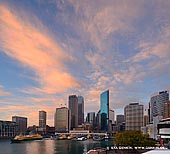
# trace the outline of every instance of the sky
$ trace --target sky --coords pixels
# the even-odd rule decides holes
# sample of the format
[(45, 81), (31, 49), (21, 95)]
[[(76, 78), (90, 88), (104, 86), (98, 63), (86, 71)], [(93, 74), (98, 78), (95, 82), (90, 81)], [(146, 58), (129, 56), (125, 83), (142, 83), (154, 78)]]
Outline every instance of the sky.
[(47, 111), (47, 124), (53, 127), (55, 108), (63, 106), (68, 106), (68, 96), (73, 94), (83, 96), (85, 101), (85, 113), (90, 112), (97, 112), (100, 107), (100, 94), (109, 88), (110, 94), (110, 108), (114, 110), (116, 114), (123, 114), (124, 107), (132, 102), (141, 102), (147, 109), (150, 95), (156, 92), (164, 90), (170, 90), (170, 1), (166, 0), (85, 0), (0, 0), (0, 120), (11, 120), (14, 115), (27, 117), (29, 125), (38, 125), (38, 111), (43, 110)]

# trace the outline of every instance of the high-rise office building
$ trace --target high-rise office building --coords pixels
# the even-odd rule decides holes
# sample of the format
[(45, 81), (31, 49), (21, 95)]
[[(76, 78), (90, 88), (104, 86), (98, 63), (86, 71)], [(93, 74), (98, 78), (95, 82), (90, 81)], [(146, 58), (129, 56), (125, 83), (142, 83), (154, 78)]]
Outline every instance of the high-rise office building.
[(94, 130), (96, 126), (96, 121), (95, 112), (88, 112), (86, 118), (86, 124), (90, 127), (87, 129), (91, 130)]
[(164, 108), (165, 112), (164, 118), (170, 118), (170, 100), (169, 100), (165, 102), (165, 107), (164, 105), (165, 110)]
[(93, 125), (95, 124), (95, 112), (89, 112), (87, 113), (86, 122), (87, 122)]
[(125, 122), (125, 116), (123, 115), (117, 115), (116, 118), (116, 122), (117, 124), (121, 124), (121, 123)]
[(82, 125), (84, 122), (84, 98), (82, 96), (78, 96), (78, 125)]
[(39, 127), (42, 131), (46, 131), (46, 112), (44, 111), (39, 111)]
[(113, 131), (113, 125), (115, 124), (115, 120), (114, 116), (115, 118), (114, 110), (111, 110), (110, 108), (109, 113), (109, 118), (108, 129), (109, 131)]
[(116, 118), (116, 122), (117, 130), (118, 132), (126, 130), (125, 129), (125, 119), (124, 115), (117, 115)]
[(18, 134), (25, 134), (27, 130), (27, 118), (26, 117), (12, 116), (12, 120), (14, 123), (15, 121), (18, 126)]
[(109, 120), (111, 123), (112, 124), (116, 123), (115, 122), (115, 115), (114, 110), (111, 110), (110, 108), (109, 113)]
[(96, 115), (95, 120), (95, 128), (96, 130), (100, 130), (100, 110), (99, 110)]
[(165, 104), (169, 99), (169, 91), (163, 91), (156, 93), (152, 94), (150, 98), (150, 101), (149, 108), (150, 106), (149, 113), (150, 111), (149, 115), (150, 119), (149, 119), (151, 123), (153, 121), (153, 117), (160, 116), (166, 117), (165, 116), (165, 110), (166, 112)]
[(77, 128), (78, 126), (78, 99), (76, 95), (73, 95), (69, 96), (69, 109), (71, 113), (71, 131), (73, 128)]
[(100, 95), (100, 116), (99, 120), (100, 124), (100, 130), (105, 131), (109, 130), (108, 129), (109, 121), (109, 90), (108, 90), (104, 92)]
[(58, 132), (68, 132), (70, 129), (70, 118), (69, 109), (66, 107), (62, 107), (60, 108), (56, 108), (55, 116), (54, 119), (55, 131)]
[(144, 126), (148, 125), (149, 123), (149, 116), (148, 115), (144, 115)]
[(141, 130), (141, 126), (142, 128), (144, 124), (144, 106), (142, 104), (136, 103), (131, 103), (124, 108), (125, 116), (125, 129), (128, 130)]

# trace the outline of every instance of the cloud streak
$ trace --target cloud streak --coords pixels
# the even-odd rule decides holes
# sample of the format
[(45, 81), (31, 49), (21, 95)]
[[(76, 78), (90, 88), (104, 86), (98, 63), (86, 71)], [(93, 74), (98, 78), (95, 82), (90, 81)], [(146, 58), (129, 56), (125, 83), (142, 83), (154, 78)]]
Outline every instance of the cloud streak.
[(66, 52), (62, 50), (58, 44), (48, 32), (46, 28), (45, 28), (37, 18), (35, 21), (40, 26), (38, 29), (32, 25), (30, 21), (24, 21), (24, 22), (20, 19), (18, 14), (12, 10), (12, 12), (9, 8), (2, 5), (0, 8), (0, 15), (1, 13), (0, 22), (0, 44), (3, 52), (12, 58), (20, 62), (24, 67), (29, 68), (35, 72), (37, 78), (41, 88), (42, 92), (49, 93), (54, 93), (66, 91), (70, 88), (77, 87), (81, 86), (76, 80), (74, 76), (73, 76), (68, 72), (67, 67), (64, 63), (66, 61), (71, 61), (72, 57)]
[[(170, 37), (169, 2), (162, 2), (155, 0), (154, 3), (148, 3), (147, 0), (138, 1), (134, 0), (114, 0), (109, 0), (105, 1), (101, 0), (88, 0), (84, 1), (74, 0), (62, 1), (64, 0), (42, 1), (34, 1), (35, 3), (16, 0), (16, 3), (8, 2), (4, 5), (0, 5), (0, 51), (4, 53), (15, 61), (13, 63), (19, 65), (19, 69), (15, 70), (15, 76), (18, 72), (20, 77), (21, 75), (24, 82), (31, 81), (20, 88), (11, 86), (9, 91), (16, 90), (10, 98), (6, 99), (6, 107), (3, 103), (4, 111), (8, 111), (8, 106), (12, 114), (15, 111), (29, 117), (32, 120), (37, 118), (38, 110), (46, 110), (49, 114), (50, 120), (52, 123), (55, 107), (68, 103), (68, 95), (73, 94), (81, 95), (85, 97), (85, 112), (98, 110), (100, 101), (100, 93), (106, 89), (110, 89), (110, 105), (111, 109), (122, 108), (127, 104), (136, 101), (148, 102), (150, 94), (165, 88), (169, 89), (169, 79), (170, 73), (169, 69), (170, 61), (170, 47), (169, 43)], [(8, 95), (8, 88), (0, 87), (0, 95)], [(26, 105), (23, 112), (18, 111), (22, 104)], [(27, 69), (26, 74), (22, 75), (22, 69)], [(18, 98), (18, 93), (23, 96)], [(35, 106), (34, 110), (29, 106)], [(31, 110), (33, 114), (27, 112)], [(10, 107), (15, 105), (19, 107)], [(4, 81), (3, 77), (0, 77)]]
[(0, 96), (9, 96), (13, 95), (9, 92), (3, 89), (5, 88), (1, 85), (0, 86)]

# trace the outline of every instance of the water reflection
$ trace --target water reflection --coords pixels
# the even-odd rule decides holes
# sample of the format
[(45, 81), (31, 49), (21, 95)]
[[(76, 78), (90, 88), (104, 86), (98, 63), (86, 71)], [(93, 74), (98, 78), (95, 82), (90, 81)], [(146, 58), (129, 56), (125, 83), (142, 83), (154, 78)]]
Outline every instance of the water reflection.
[(99, 142), (91, 140), (81, 141), (77, 141), (61, 140), (57, 140), (59, 141), (55, 141), (55, 154), (82, 154), (86, 152), (91, 149), (98, 147), (100, 147), (107, 148), (105, 147), (109, 146), (113, 145), (113, 142), (107, 141)]
[(86, 152), (91, 149), (98, 147), (106, 147), (113, 144), (114, 143), (110, 142), (102, 141), (102, 142), (90, 140), (82, 141), (61, 140), (60, 140), (43, 140), (39, 141), (36, 141), (26, 142), (15, 144), (10, 144), (10, 141), (0, 141), (0, 154), (82, 154), (85, 152)]

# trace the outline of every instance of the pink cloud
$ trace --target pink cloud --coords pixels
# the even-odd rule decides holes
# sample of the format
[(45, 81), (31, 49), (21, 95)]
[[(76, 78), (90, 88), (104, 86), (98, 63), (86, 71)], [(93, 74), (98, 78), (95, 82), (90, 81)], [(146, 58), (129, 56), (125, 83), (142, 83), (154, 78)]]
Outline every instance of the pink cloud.
[[(135, 2), (131, 1), (124, 1), (118, 2), (114, 1), (85, 1), (83, 2), (70, 0), (73, 5), (74, 6), (76, 11), (79, 12), (78, 11), (82, 13), (82, 9), (86, 20), (81, 21), (81, 26), (84, 28), (85, 34), (83, 32), (83, 35), (88, 35), (89, 38), (94, 45), (95, 46), (100, 50), (107, 49), (109, 45), (113, 45), (114, 41), (109, 37), (112, 37), (115, 32), (117, 32), (125, 34), (125, 35), (134, 30), (133, 26), (133, 22), (140, 16), (144, 14), (144, 10), (143, 12), (144, 7), (143, 2), (139, 1)], [(111, 42), (109, 41), (112, 40)]]
[(127, 68), (127, 69), (116, 72), (113, 74), (115, 81), (115, 82), (119, 83), (117, 82), (122, 82), (128, 85), (133, 84), (135, 82), (139, 82), (145, 77), (146, 73), (141, 65), (133, 65)]
[(141, 47), (141, 51), (126, 61), (131, 62), (129, 61), (136, 62), (140, 62), (144, 60), (147, 60), (153, 57), (164, 58), (170, 58), (170, 47), (169, 43), (148, 43), (144, 42), (140, 44), (139, 47), (140, 49)]
[(139, 52), (127, 60), (127, 62), (141, 62), (145, 60), (148, 60), (155, 57), (159, 60), (163, 59), (167, 59), (167, 61), (170, 57), (170, 46), (169, 42), (170, 36), (170, 26), (163, 26), (160, 31), (161, 32), (157, 34), (156, 37), (151, 40), (141, 40), (136, 48), (140, 50)]
[(34, 22), (41, 26), (37, 28), (33, 26), (29, 20), (22, 21), (17, 13), (17, 12), (12, 11), (8, 8), (0, 5), (0, 15), (1, 13), (0, 20), (0, 44), (3, 48), (2, 51), (9, 56), (22, 64), (22, 66), (27, 67), (31, 69), (36, 73), (38, 81), (41, 86), (41, 90), (46, 93), (53, 93), (67, 91), (67, 89), (74, 87), (79, 87), (80, 85), (72, 75), (67, 71), (67, 67), (64, 63), (64, 61), (71, 61), (72, 57), (64, 51), (62, 49), (49, 33), (47, 29), (46, 29), (37, 18)]
[(0, 96), (8, 96), (13, 95), (11, 93), (3, 89), (5, 88), (1, 85), (0, 86)]

